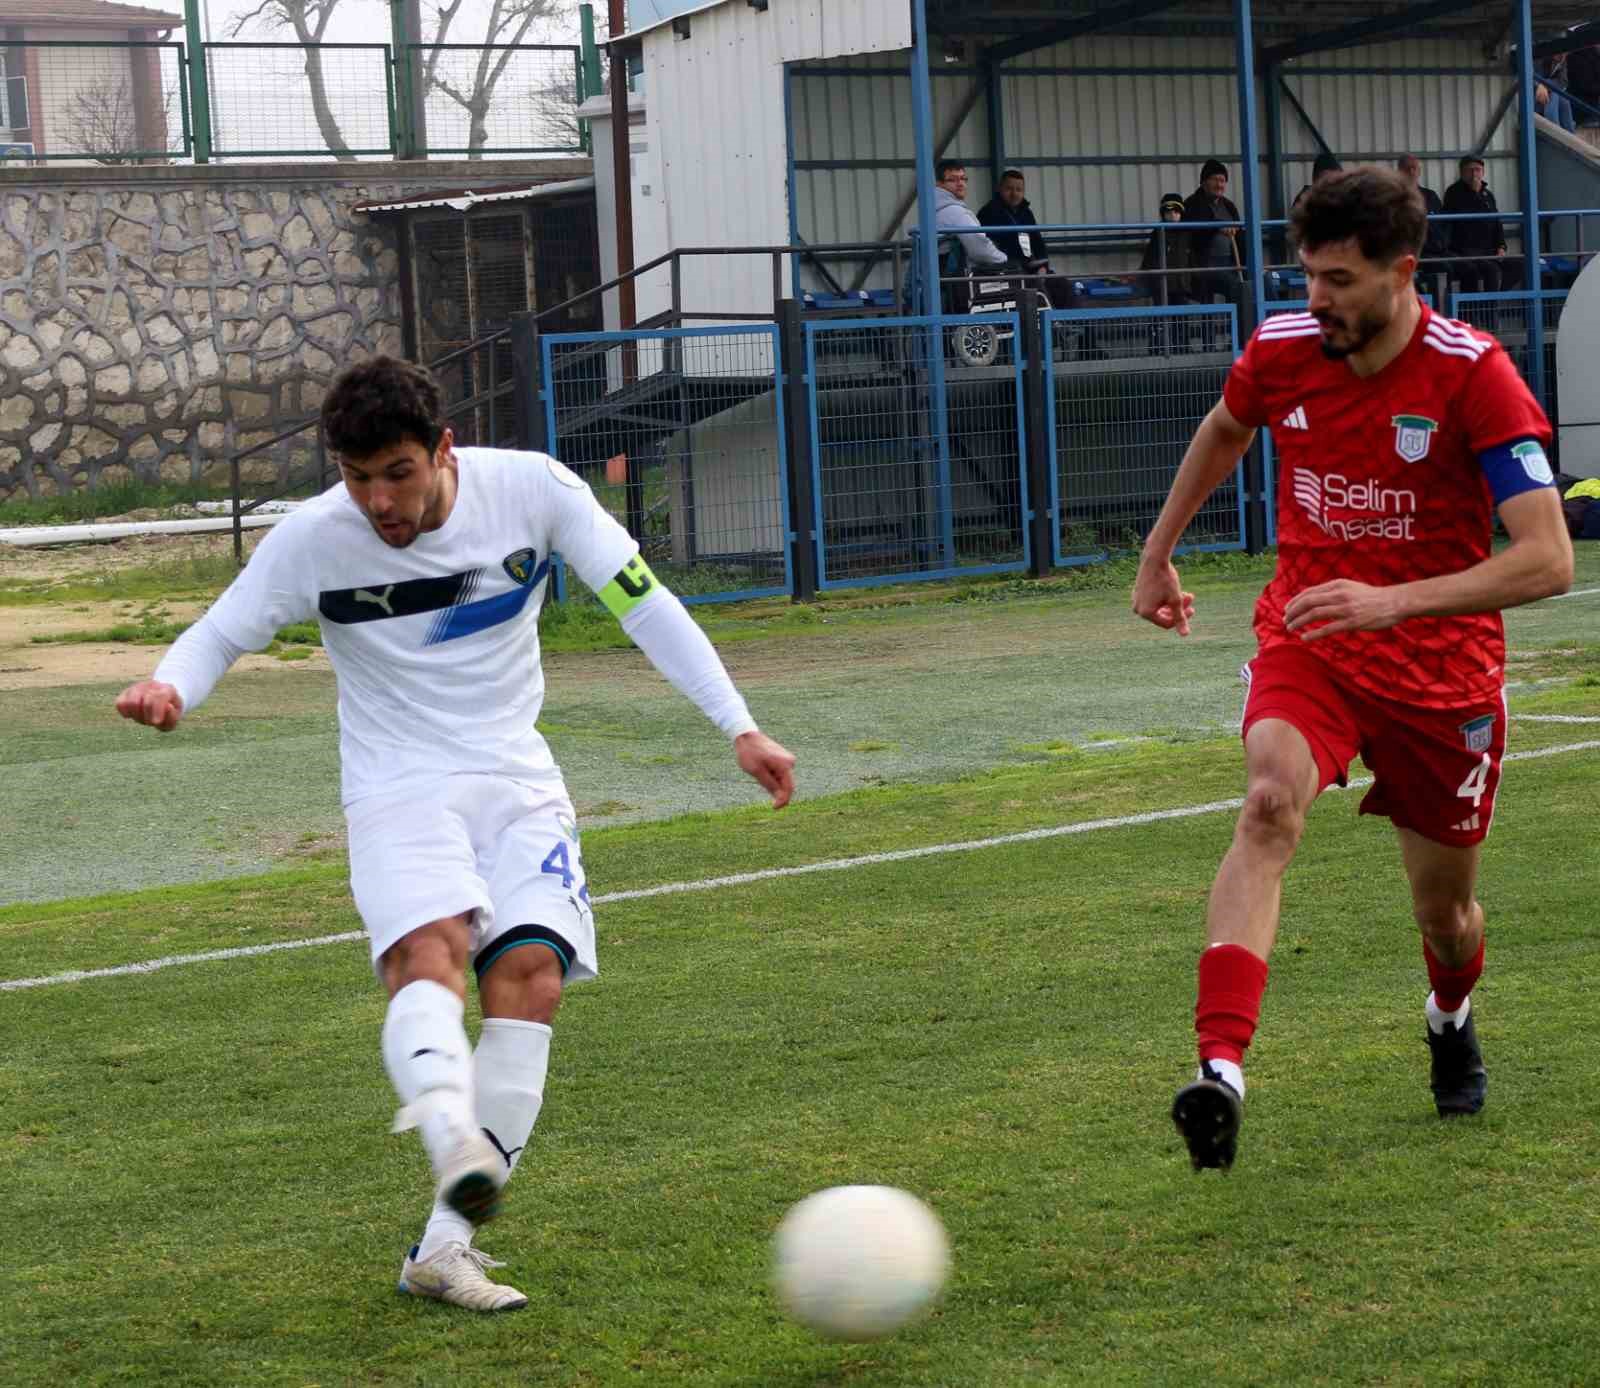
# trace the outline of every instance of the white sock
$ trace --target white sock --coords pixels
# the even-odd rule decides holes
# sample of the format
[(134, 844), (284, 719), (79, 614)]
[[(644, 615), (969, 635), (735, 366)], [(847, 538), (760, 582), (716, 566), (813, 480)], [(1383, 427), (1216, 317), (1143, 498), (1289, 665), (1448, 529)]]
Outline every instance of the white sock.
[[(476, 1120), (507, 1162), (509, 1175), (515, 1168), (533, 1130), (542, 1105), (552, 1032), (548, 1025), (501, 1018), (486, 1018), (474, 1056)], [(449, 1242), (471, 1243), (473, 1227), (456, 1212), (436, 1201), (419, 1247), (417, 1258), (424, 1261)]]
[(1437, 1035), (1442, 1033), (1446, 1023), (1451, 1023), (1458, 1027), (1464, 1023), (1470, 1011), (1470, 994), (1455, 1012), (1445, 1012), (1438, 1006), (1435, 993), (1430, 992), (1425, 1005), (1426, 1016), (1430, 1030)]
[(433, 981), (420, 980), (407, 985), (392, 997), (381, 1034), (385, 1066), (402, 1105), (395, 1131), (416, 1126), (436, 1170), (463, 1135), (473, 1129), (472, 1069), (469, 1043), (462, 1025), (463, 1003), (451, 990)]
[(1245, 1093), (1245, 1084), (1241, 1066), (1237, 1063), (1222, 1059), (1213, 1059), (1202, 1062), (1197, 1073), (1197, 1079), (1217, 1079), (1231, 1087), (1242, 1100)]

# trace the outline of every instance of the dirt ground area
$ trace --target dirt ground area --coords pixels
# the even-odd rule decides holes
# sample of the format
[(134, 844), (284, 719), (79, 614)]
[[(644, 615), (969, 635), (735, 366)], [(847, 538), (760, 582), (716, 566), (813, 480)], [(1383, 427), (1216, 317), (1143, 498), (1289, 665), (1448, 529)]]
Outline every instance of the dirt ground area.
[[(164, 647), (115, 643), (39, 644), (34, 638), (92, 631), (139, 620), (137, 615), (152, 605), (151, 600), (115, 598), (101, 601), (39, 602), (16, 606), (0, 605), (0, 691), (60, 685), (132, 681), (150, 674)], [(189, 563), (232, 555), (232, 533), (215, 533), (139, 536), (113, 542), (44, 547), (22, 547), (0, 544), (0, 582), (61, 583), (96, 579), (120, 571)], [(327, 669), (327, 657), (319, 650), (309, 659), (287, 663), (267, 656), (247, 656), (236, 669)], [(169, 621), (193, 620), (205, 608), (202, 602), (164, 599), (157, 604)], [(110, 519), (136, 521), (163, 513), (136, 513)], [(247, 552), (264, 532), (246, 533)]]

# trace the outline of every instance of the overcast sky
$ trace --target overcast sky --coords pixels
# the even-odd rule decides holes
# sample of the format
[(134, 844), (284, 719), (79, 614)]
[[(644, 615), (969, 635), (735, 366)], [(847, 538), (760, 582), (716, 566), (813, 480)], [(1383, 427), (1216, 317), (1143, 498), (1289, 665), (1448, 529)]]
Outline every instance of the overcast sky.
[[(341, 0), (323, 39), (327, 42), (385, 42), (389, 36), (388, 5), (381, 0)], [(224, 42), (232, 38), (233, 21), (257, 8), (259, 0), (199, 0), (203, 28), (209, 20), (209, 42)], [(484, 43), (487, 18), (492, 7), (491, 0), (466, 0), (450, 29), (449, 42)], [(536, 22), (524, 42), (578, 43), (577, 0), (557, 0), (558, 7), (569, 12), (553, 21)], [(271, 30), (256, 21), (238, 36), (240, 40), (269, 41), (292, 39), (292, 30)], [(422, 5), (424, 36), (431, 34), (437, 6), (425, 0)], [(603, 32), (607, 10), (606, 0), (596, 0), (597, 27)]]

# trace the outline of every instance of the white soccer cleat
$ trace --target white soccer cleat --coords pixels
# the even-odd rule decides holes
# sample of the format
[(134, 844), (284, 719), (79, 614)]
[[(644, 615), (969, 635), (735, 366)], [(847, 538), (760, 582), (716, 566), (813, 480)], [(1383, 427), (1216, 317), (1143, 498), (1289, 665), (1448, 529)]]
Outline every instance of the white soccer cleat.
[(528, 1304), (528, 1298), (515, 1288), (493, 1282), (487, 1277), (485, 1269), (505, 1266), (480, 1251), (457, 1241), (446, 1245), (426, 1261), (415, 1261), (418, 1246), (413, 1247), (404, 1259), (398, 1284), (399, 1292), (437, 1300), (479, 1312), (518, 1311)]

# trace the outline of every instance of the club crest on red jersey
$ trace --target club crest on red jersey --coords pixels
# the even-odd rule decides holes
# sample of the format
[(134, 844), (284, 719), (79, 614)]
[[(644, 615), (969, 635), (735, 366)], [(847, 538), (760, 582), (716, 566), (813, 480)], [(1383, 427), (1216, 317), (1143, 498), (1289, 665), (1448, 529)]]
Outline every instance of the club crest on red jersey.
[(1391, 423), (1396, 428), (1395, 447), (1397, 453), (1406, 463), (1413, 463), (1424, 459), (1429, 451), (1432, 435), (1439, 427), (1438, 421), (1425, 416), (1409, 414), (1393, 416)]
[(1462, 724), (1459, 729), (1463, 736), (1466, 749), (1471, 753), (1480, 753), (1488, 751), (1492, 745), (1495, 723), (1495, 715), (1487, 715)]

